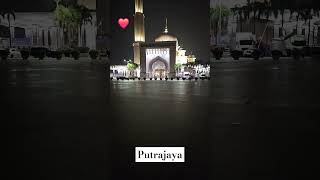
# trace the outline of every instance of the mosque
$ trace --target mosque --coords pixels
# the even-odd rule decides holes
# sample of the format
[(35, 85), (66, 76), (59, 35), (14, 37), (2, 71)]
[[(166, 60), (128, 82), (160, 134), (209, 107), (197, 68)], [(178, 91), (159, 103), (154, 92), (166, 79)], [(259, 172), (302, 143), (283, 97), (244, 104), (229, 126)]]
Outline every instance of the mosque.
[(179, 46), (178, 38), (173, 35), (169, 33), (168, 24), (168, 20), (166, 19), (165, 27), (163, 32), (155, 38), (155, 41), (149, 43), (145, 42), (145, 31), (143, 7), (143, 0), (135, 0), (134, 30), (134, 41), (133, 46), (134, 58), (134, 62), (140, 66), (140, 77), (152, 78), (155, 77), (172, 77), (176, 76), (175, 67), (176, 64), (181, 64), (181, 65), (193, 62), (195, 62), (196, 59), (194, 55), (186, 56), (186, 50)]

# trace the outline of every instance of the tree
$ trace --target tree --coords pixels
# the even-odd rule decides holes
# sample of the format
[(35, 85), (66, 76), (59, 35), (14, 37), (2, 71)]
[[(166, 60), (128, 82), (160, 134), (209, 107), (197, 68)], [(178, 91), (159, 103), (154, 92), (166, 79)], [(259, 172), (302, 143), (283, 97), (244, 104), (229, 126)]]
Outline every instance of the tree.
[(240, 32), (242, 32), (242, 25), (243, 21), (242, 23), (243, 17), (243, 11), (242, 7), (241, 7), (238, 5), (237, 5), (233, 8), (231, 8), (231, 10), (234, 16), (236, 15), (237, 17), (237, 23), (241, 24), (240, 25)]
[(58, 25), (58, 26), (62, 28), (64, 33), (65, 43), (66, 45), (71, 46), (76, 44), (75, 41), (75, 36), (77, 33), (77, 29), (80, 23), (81, 16), (79, 11), (74, 7), (73, 6), (69, 7), (64, 6), (59, 4), (56, 9), (54, 13), (55, 20)]
[(269, 21), (271, 14), (272, 16), (273, 10), (269, 1), (268, 0), (264, 0), (264, 1), (262, 5), (263, 9), (261, 10), (264, 16), (266, 17), (267, 21)]
[[(285, 1), (273, 0), (271, 2), (272, 8), (271, 6), (274, 15), (276, 19), (277, 18), (278, 18), (280, 12), (281, 18), (281, 29), (283, 32), (284, 28), (284, 17), (286, 9), (290, 8), (289, 7), (289, 6), (288, 2)], [(280, 36), (284, 36), (284, 34), (280, 34)]]
[(133, 76), (133, 72), (138, 68), (138, 64), (135, 63), (130, 60), (127, 65), (127, 68), (130, 73), (130, 76)]
[[(263, 15), (266, 19), (267, 23), (266, 26), (266, 30), (270, 27), (268, 26), (270, 17), (272, 14), (273, 10), (269, 1), (268, 0), (264, 0), (264, 1), (265, 2), (261, 3), (260, 8), (260, 10), (259, 10), (262, 16)], [(268, 35), (270, 34), (266, 33), (266, 39), (269, 39)]]
[(58, 5), (54, 13), (55, 19), (55, 21), (60, 28), (62, 28), (64, 35), (64, 43), (67, 44), (68, 40), (68, 32), (67, 34), (69, 24), (68, 24), (70, 20), (69, 20), (71, 16), (71, 11), (70, 13), (69, 9), (62, 5)]
[(244, 31), (243, 30), (243, 22), (244, 22), (250, 19), (250, 14), (253, 12), (255, 19), (257, 12), (257, 10), (250, 1), (251, 0), (248, 0), (246, 5), (242, 6), (241, 7), (238, 3), (233, 9), (232, 7), (232, 12), (238, 16), (238, 21), (240, 24), (240, 32)]
[(214, 32), (216, 39), (216, 44), (218, 44), (218, 40), (217, 39), (219, 28), (222, 28), (220, 27), (219, 26), (219, 22), (220, 20), (222, 25), (223, 24), (226, 22), (226, 18), (230, 16), (231, 14), (231, 10), (225, 6), (223, 5), (217, 5), (215, 6), (216, 7), (210, 8), (210, 26), (214, 31)]
[(301, 13), (301, 9), (299, 8), (296, 9), (292, 12), (296, 12), (297, 13), (296, 18), (296, 31), (298, 32), (299, 21)]
[(78, 29), (81, 22), (81, 14), (79, 10), (76, 6), (73, 6), (69, 7), (72, 17), (71, 15), (71, 18), (70, 26), (71, 40), (71, 46), (78, 46), (78, 37), (79, 29)]
[[(76, 8), (79, 10), (80, 14), (80, 22), (79, 27), (80, 33), (79, 31), (80, 35), (80, 42), (81, 46), (85, 47), (86, 45), (86, 31), (85, 26), (88, 22), (89, 23), (92, 25), (92, 18), (93, 18), (90, 11), (86, 6), (81, 5)], [(82, 31), (82, 26), (83, 28), (83, 34)]]
[(180, 71), (181, 73), (182, 66), (183, 65), (179, 63), (174, 65), (176, 66), (174, 67), (176, 72), (176, 76)]
[(249, 14), (249, 17), (247, 18), (251, 18), (250, 17), (251, 12), (253, 15), (252, 20), (253, 18), (253, 32), (255, 35), (256, 31), (256, 22), (261, 19), (261, 18), (263, 15), (269, 19), (271, 12), (271, 5), (269, 1), (270, 0), (264, 0), (263, 2), (259, 1), (256, 1), (252, 2), (249, 0), (247, 0), (247, 10)]
[(312, 10), (313, 9), (303, 9), (305, 10), (301, 10), (300, 13), (301, 17), (303, 18), (306, 23), (308, 22), (306, 21), (309, 21), (308, 26), (308, 45), (310, 45), (310, 41), (311, 27), (311, 21), (313, 17)]
[(14, 21), (16, 19), (15, 12), (12, 10), (5, 10), (1, 12), (1, 17), (2, 15), (3, 19), (7, 19), (8, 25), (9, 25), (9, 29), (10, 37), (9, 35), (10, 48), (12, 47), (12, 43), (11, 28), (11, 19), (12, 17)]
[(250, 10), (250, 12), (253, 12), (253, 33), (256, 34), (256, 16), (258, 12), (259, 15), (257, 16), (260, 16), (260, 9), (259, 5), (260, 7), (260, 2), (255, 2), (251, 3), (250, 0), (248, 0), (248, 6)]

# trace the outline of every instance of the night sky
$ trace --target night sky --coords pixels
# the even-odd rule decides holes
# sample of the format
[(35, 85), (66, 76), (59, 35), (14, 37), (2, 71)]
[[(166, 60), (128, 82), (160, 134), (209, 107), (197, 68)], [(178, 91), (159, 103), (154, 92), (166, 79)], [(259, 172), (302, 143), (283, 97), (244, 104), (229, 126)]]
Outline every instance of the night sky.
[(12, 9), (17, 12), (44, 12), (53, 11), (55, 7), (55, 1), (53, 0), (1, 0), (6, 2), (2, 3), (1, 1), (1, 5), (0, 8), (8, 8)]
[[(0, 9), (6, 8), (4, 9), (12, 9), (17, 12), (49, 12), (54, 10), (55, 8), (55, 4), (56, 4), (55, 0), (2, 0), (1, 4)], [(74, 2), (77, 0), (62, 0), (65, 2)]]
[[(168, 20), (169, 33), (178, 37), (179, 42), (188, 52), (192, 51), (196, 56), (204, 62), (209, 60), (209, 18), (208, 20), (210, 0), (202, 0), (200, 4), (198, 0), (173, 0), (151, 1), (145, 0), (144, 3), (145, 24), (146, 32), (146, 42), (154, 42), (154, 38), (164, 30), (165, 20), (166, 16)], [(122, 0), (117, 0), (112, 6), (112, 20), (113, 24), (112, 29), (112, 62), (116, 63), (124, 59), (133, 58), (132, 44), (134, 40), (133, 31), (134, 1)], [(121, 30), (118, 26), (117, 21), (119, 17), (128, 17), (131, 23), (127, 30)]]

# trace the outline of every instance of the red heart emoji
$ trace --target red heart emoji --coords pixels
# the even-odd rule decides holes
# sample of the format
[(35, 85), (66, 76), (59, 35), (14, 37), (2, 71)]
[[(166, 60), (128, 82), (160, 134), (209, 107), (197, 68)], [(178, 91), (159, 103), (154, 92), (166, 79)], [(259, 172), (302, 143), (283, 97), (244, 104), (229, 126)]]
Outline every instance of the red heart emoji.
[(118, 21), (119, 26), (123, 29), (126, 29), (127, 25), (128, 27), (129, 21), (127, 18), (124, 19), (120, 18)]

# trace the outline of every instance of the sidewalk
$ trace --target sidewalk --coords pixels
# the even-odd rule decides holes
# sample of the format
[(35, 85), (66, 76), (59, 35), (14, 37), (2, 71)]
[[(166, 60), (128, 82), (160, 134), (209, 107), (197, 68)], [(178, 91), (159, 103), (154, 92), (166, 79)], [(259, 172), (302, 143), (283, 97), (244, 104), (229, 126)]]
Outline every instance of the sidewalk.
[(45, 58), (44, 60), (40, 60), (37, 58), (30, 57), (28, 60), (16, 59), (12, 59), (10, 58), (6, 60), (6, 62), (0, 59), (0, 64), (2, 65), (6, 64), (4, 65), (68, 65), (87, 64), (91, 63), (92, 64), (97, 64), (106, 65), (107, 61), (106, 59), (99, 59), (93, 60), (87, 57), (80, 57), (79, 60), (75, 60), (72, 58), (68, 58), (64, 57), (60, 60), (58, 60), (54, 58)]
[[(218, 63), (252, 63), (267, 62), (271, 62), (273, 61), (272, 57), (265, 57), (258, 59), (260, 60), (255, 60), (252, 58), (245, 57), (241, 57), (239, 60), (235, 60), (231, 57), (223, 57), (219, 60), (214, 59), (216, 58), (210, 58), (210, 62), (215, 64)], [(285, 61), (289, 60), (293, 60), (293, 58), (291, 57), (282, 57), (281, 56), (280, 61), (285, 60)], [(303, 60), (311, 59), (311, 57), (304, 57), (306, 58), (301, 58), (301, 60), (305, 59)]]

